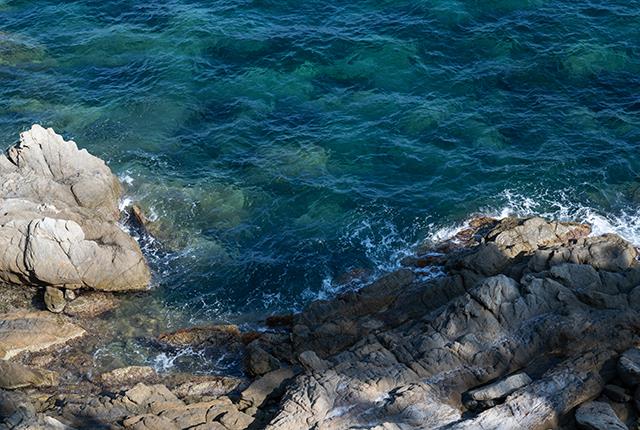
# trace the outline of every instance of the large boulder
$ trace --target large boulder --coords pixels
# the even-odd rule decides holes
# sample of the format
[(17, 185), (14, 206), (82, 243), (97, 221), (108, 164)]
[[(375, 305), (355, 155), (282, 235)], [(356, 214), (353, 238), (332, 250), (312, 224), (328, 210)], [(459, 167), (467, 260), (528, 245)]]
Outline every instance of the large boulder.
[(137, 290), (146, 288), (150, 279), (150, 273), (137, 243), (118, 225), (119, 215), (118, 205), (121, 189), (117, 179), (103, 161), (84, 150), (79, 150), (74, 141), (66, 141), (52, 130), (35, 125), (30, 130), (21, 134), (20, 141), (0, 157), (0, 255), (0, 279), (9, 283), (64, 287), (68, 289), (81, 288), (110, 291)]

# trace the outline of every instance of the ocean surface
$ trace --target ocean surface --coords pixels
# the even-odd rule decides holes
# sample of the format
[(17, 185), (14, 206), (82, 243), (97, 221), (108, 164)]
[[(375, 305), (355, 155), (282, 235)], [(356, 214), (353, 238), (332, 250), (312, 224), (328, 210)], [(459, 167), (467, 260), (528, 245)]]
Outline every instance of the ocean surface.
[[(399, 260), (421, 242), (444, 237), (474, 215), (537, 214), (592, 222), (597, 232), (614, 231), (640, 245), (640, 0), (557, 0), (287, 1), (90, 1), (0, 0), (0, 141), (5, 148), (17, 140), (18, 133), (36, 122), (52, 128), (107, 161), (125, 185), (123, 207), (136, 201), (153, 221), (154, 241), (142, 241), (155, 277), (151, 294), (132, 300), (119, 312), (127, 327), (116, 326), (127, 338), (95, 354), (98, 360), (149, 361), (137, 336), (192, 324), (230, 322), (258, 328), (265, 315), (296, 310), (315, 298), (327, 298), (398, 266)], [(161, 367), (171, 366), (176, 357), (159, 354), (151, 358)]]

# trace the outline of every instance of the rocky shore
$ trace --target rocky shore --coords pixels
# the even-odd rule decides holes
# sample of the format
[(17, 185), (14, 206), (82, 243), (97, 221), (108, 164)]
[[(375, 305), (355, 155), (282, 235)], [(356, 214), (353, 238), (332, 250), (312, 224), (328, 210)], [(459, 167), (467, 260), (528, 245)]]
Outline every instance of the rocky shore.
[[(640, 264), (636, 248), (616, 235), (592, 236), (588, 225), (533, 218), (475, 219), (452, 239), (425, 247), (403, 262), (403, 268), (386, 275), (358, 291), (311, 304), (300, 314), (269, 317), (262, 332), (242, 332), (232, 325), (197, 327), (160, 334), (149, 340), (165, 348), (224, 349), (244, 358), (245, 376), (157, 372), (150, 367), (134, 366), (98, 373), (91, 357), (106, 335), (99, 316), (128, 298), (122, 292), (145, 291), (151, 276), (139, 246), (120, 225), (120, 185), (105, 163), (52, 132), (36, 125), (0, 159), (0, 365), (0, 428), (15, 429), (356, 429), (637, 429), (640, 407)], [(434, 278), (423, 275), (427, 267), (439, 267), (444, 275)], [(134, 212), (130, 218), (143, 229), (144, 216)]]

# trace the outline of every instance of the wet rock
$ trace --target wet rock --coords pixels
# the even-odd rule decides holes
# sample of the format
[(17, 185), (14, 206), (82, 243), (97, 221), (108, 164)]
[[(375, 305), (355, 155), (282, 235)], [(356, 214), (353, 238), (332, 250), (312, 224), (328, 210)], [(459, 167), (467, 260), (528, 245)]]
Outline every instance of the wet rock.
[(640, 384), (640, 348), (631, 348), (622, 354), (619, 359), (617, 367), (619, 377), (623, 383), (629, 386), (634, 386)]
[(188, 328), (160, 335), (158, 339), (162, 342), (176, 347), (189, 346), (196, 346), (200, 347), (209, 346), (224, 346), (228, 348), (236, 348), (241, 346), (241, 333), (237, 326), (233, 325), (218, 325), (214, 326)]
[(465, 406), (470, 409), (476, 409), (480, 407), (490, 407), (495, 405), (497, 400), (501, 399), (532, 382), (531, 378), (525, 373), (518, 373), (501, 380), (480, 388), (469, 391), (463, 398), (466, 397)]
[(292, 327), (294, 320), (294, 315), (290, 314), (286, 315), (273, 315), (266, 318), (265, 323), (266, 327)]
[(127, 386), (131, 386), (137, 383), (147, 380), (153, 379), (158, 376), (156, 372), (153, 368), (146, 366), (128, 366), (130, 367), (119, 368), (102, 374), (100, 377), (101, 382), (105, 385), (114, 387)]
[(43, 387), (56, 385), (58, 381), (58, 376), (55, 372), (39, 369), (8, 361), (0, 360), (0, 388), (12, 390), (13, 389), (31, 387)]
[(81, 328), (73, 324), (63, 317), (54, 315), (48, 312), (17, 311), (12, 313), (0, 314), (0, 359), (9, 359), (23, 352), (32, 352), (39, 351), (56, 346), (60, 346), (71, 340), (84, 335), (85, 331)]
[(579, 428), (586, 430), (628, 430), (626, 426), (620, 420), (615, 414), (611, 406), (606, 403), (600, 402), (587, 402), (579, 407), (576, 411), (575, 418)]
[(74, 142), (64, 140), (52, 130), (35, 125), (30, 130), (21, 134), (19, 143), (8, 150), (0, 160), (0, 247), (4, 251), (0, 256), (0, 279), (8, 283), (115, 291), (145, 289), (149, 282), (150, 273), (137, 243), (118, 226), (119, 215), (118, 202), (121, 192), (119, 182), (103, 161), (78, 148)]
[(99, 292), (85, 292), (74, 300), (67, 303), (64, 309), (64, 313), (72, 317), (85, 318), (94, 318), (115, 309), (119, 303), (119, 299), (112, 294)]
[(44, 295), (44, 301), (46, 306), (48, 310), (54, 313), (60, 313), (64, 310), (66, 303), (65, 299), (64, 294), (61, 290), (53, 287), (46, 287)]

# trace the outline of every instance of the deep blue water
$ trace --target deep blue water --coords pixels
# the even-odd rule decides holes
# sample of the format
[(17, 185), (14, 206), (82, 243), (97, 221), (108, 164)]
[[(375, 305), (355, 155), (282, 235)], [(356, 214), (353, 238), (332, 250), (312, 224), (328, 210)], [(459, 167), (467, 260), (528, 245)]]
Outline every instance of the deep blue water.
[(127, 197), (140, 204), (154, 221), (161, 248), (149, 247), (148, 255), (155, 272), (154, 305), (168, 316), (180, 313), (192, 321), (256, 321), (266, 314), (298, 308), (313, 298), (334, 295), (348, 272), (371, 275), (392, 268), (410, 247), (466, 220), (473, 214), (537, 213), (593, 221), (600, 230), (617, 230), (633, 241), (640, 237), (638, 217), (640, 157), (640, 0), (559, 0), (287, 1), (90, 1), (0, 0), (0, 137), (5, 147), (16, 141), (19, 132), (36, 122), (53, 128), (105, 160), (126, 183)]

